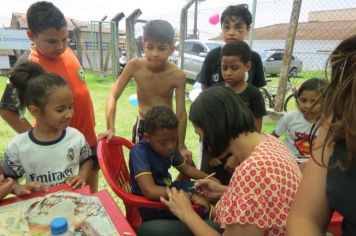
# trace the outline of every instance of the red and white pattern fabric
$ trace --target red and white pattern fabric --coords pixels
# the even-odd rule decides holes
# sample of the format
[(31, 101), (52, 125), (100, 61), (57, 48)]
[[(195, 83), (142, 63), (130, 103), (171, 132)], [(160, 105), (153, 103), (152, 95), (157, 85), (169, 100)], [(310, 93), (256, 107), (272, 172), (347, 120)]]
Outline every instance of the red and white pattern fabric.
[(223, 227), (230, 224), (250, 224), (265, 229), (264, 235), (282, 236), (286, 235), (286, 227), (287, 215), (297, 191), (298, 185), (301, 179), (302, 175), (292, 153), (276, 138), (267, 134), (267, 139), (255, 148), (250, 157), (243, 162), (236, 168), (226, 191), (216, 206), (216, 216), (215, 220)]

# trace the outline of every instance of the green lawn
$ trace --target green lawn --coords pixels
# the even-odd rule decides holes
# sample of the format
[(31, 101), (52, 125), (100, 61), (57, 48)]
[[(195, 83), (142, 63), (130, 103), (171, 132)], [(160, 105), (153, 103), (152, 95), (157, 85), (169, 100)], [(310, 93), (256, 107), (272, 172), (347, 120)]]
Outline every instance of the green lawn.
[[(111, 77), (103, 77), (89, 73), (86, 73), (86, 81), (91, 93), (94, 106), (96, 121), (96, 130), (97, 134), (103, 131), (106, 129), (104, 108), (105, 110), (105, 103), (107, 95), (115, 79)], [(134, 123), (137, 112), (137, 107), (133, 107), (128, 101), (129, 96), (135, 93), (135, 86), (133, 82), (128, 85), (118, 103), (116, 125), (117, 135), (123, 136), (129, 139), (131, 138), (131, 128)], [(0, 120), (0, 150), (2, 154), (8, 142), (17, 134), (1, 119)], [(194, 132), (192, 125), (189, 121), (188, 123), (186, 137), (186, 144), (193, 153), (193, 157), (196, 161), (198, 153), (198, 137)], [(264, 122), (263, 127), (263, 131), (270, 134), (274, 129), (274, 122)], [(100, 173), (99, 189), (105, 188), (110, 189), (102, 175)], [(6, 77), (0, 77), (0, 91), (3, 91), (6, 84)], [(123, 206), (119, 199), (113, 194), (112, 195), (123, 210)], [(191, 102), (187, 100), (186, 105), (187, 111), (188, 113)], [(173, 177), (177, 174), (174, 170), (172, 172)], [(186, 86), (191, 88), (191, 85)]]

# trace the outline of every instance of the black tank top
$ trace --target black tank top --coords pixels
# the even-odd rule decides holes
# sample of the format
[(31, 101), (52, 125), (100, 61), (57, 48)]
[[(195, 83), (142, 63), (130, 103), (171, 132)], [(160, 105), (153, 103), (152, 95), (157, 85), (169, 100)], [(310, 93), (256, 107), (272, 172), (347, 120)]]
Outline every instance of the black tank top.
[[(356, 167), (354, 164), (349, 170), (343, 171), (336, 167), (334, 168), (329, 168), (327, 173), (326, 186), (326, 194), (330, 207), (340, 213), (344, 218), (342, 225), (343, 236), (347, 236), (356, 235)], [(343, 139), (336, 142), (334, 146), (334, 151), (330, 159), (329, 164), (331, 166), (337, 162), (338, 160), (344, 163), (347, 161), (347, 156), (346, 141), (347, 140)]]

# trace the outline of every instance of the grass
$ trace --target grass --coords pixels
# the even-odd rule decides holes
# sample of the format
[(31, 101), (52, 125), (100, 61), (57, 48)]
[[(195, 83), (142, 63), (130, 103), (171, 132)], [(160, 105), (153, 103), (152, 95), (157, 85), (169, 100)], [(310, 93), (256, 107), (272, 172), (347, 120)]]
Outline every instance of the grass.
[[(86, 81), (90, 91), (94, 107), (96, 123), (96, 130), (97, 134), (106, 130), (105, 115), (104, 111), (105, 107), (106, 98), (115, 80), (113, 77), (106, 77), (86, 72)], [(117, 135), (119, 135), (131, 139), (131, 128), (135, 121), (137, 111), (137, 107), (133, 107), (128, 101), (129, 96), (136, 93), (135, 84), (130, 82), (118, 102), (116, 120), (116, 125)], [(9, 142), (16, 134), (7, 124), (3, 119), (0, 119), (0, 151), (3, 152)], [(198, 152), (198, 137), (194, 132), (191, 122), (188, 122), (186, 136), (186, 144), (193, 153), (193, 159), (197, 160)], [(122, 203), (111, 191), (110, 188), (100, 172), (99, 189), (108, 189), (122, 210), (124, 210)], [(266, 133), (270, 133), (274, 130), (275, 122), (265, 119), (262, 130)], [(3, 77), (0, 77), (0, 91), (3, 91), (5, 87), (7, 78)], [(186, 107), (188, 113), (191, 102), (186, 100)], [(172, 175), (174, 176), (178, 173), (172, 170)], [(303, 77), (310, 78), (310, 76), (302, 75)], [(191, 88), (191, 84), (186, 86)], [(30, 118), (28, 114), (26, 116)]]

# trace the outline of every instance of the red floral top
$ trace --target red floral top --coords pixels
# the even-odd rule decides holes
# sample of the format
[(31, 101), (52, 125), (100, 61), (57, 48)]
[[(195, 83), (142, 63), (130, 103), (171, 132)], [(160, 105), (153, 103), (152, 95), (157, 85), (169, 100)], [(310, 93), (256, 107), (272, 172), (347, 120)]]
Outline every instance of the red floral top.
[(223, 227), (230, 224), (250, 224), (265, 229), (264, 235), (282, 236), (286, 235), (286, 225), (287, 215), (297, 191), (297, 188), (302, 176), (294, 157), (284, 145), (276, 138), (267, 134), (267, 139), (255, 148), (250, 157), (241, 163), (235, 170), (226, 191), (216, 206), (216, 216), (215, 220)]

